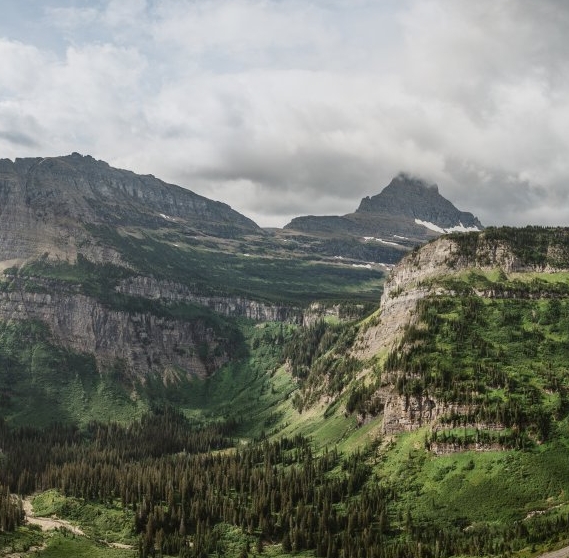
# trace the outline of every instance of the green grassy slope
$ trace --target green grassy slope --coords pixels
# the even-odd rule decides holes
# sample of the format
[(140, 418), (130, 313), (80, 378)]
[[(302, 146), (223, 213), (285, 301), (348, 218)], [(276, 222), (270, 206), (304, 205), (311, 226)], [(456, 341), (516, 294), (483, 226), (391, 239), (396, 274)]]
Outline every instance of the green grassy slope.
[(148, 402), (131, 400), (129, 387), (122, 382), (120, 369), (106, 371), (104, 375), (99, 374), (93, 355), (75, 353), (57, 346), (44, 325), (38, 322), (14, 322), (0, 323), (0, 395), (2, 403), (0, 410), (0, 415), (14, 425), (44, 425), (54, 422), (82, 424), (94, 419), (103, 420), (130, 420), (148, 409)]
[[(515, 298), (484, 298), (473, 293), (482, 279), (480, 274), (469, 274), (462, 279), (454, 278), (451, 286), (454, 291), (462, 293), (460, 297), (444, 295), (430, 297), (420, 302), (418, 310), (418, 324), (408, 328), (398, 350), (389, 355), (385, 371), (397, 373), (398, 393), (408, 396), (429, 396), (441, 401), (463, 406), (446, 419), (452, 426), (479, 425), (467, 438), (466, 443), (485, 440), (519, 448), (547, 440), (569, 412), (569, 376), (567, 362), (569, 347), (569, 301), (562, 294), (569, 286), (564, 275), (559, 276), (556, 283), (550, 275), (548, 283), (534, 276), (528, 282), (517, 281)], [(510, 282), (484, 279), (485, 286), (493, 292), (508, 292)], [(484, 424), (502, 425), (499, 433), (485, 430)]]
[(118, 250), (129, 264), (143, 274), (150, 274), (156, 278), (172, 280), (188, 286), (195, 292), (207, 295), (217, 294), (246, 297), (268, 302), (303, 306), (317, 300), (335, 301), (348, 299), (353, 302), (364, 302), (377, 301), (377, 294), (384, 279), (382, 270), (357, 267), (339, 261), (300, 251), (289, 251), (286, 246), (275, 246), (270, 239), (253, 237), (249, 240), (231, 241), (185, 235), (166, 230), (162, 231), (135, 230), (121, 231), (106, 227), (90, 227), (90, 232), (102, 243)]

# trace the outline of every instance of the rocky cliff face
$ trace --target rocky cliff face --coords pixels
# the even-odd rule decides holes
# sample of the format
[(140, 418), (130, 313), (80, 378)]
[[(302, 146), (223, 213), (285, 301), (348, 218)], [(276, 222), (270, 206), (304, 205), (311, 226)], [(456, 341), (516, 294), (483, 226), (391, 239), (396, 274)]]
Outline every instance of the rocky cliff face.
[[(367, 359), (393, 350), (404, 351), (400, 343), (407, 328), (417, 323), (417, 304), (427, 296), (442, 294), (453, 295), (439, 280), (462, 274), (470, 270), (481, 271), (500, 270), (506, 274), (539, 272), (544, 273), (569, 272), (569, 229), (558, 229), (546, 230), (536, 239), (535, 231), (526, 235), (523, 229), (491, 229), (484, 232), (467, 235), (452, 235), (439, 238), (414, 251), (396, 265), (385, 284), (380, 304), (380, 314), (375, 324), (362, 331), (355, 345), (357, 358)], [(465, 409), (426, 396), (410, 397), (399, 396), (394, 388), (395, 378), (384, 378), (387, 384), (378, 394), (384, 405), (384, 433), (390, 434), (419, 427), (449, 413), (465, 413)], [(497, 292), (491, 289), (472, 289), (473, 294), (483, 297), (513, 298), (523, 296), (518, 292), (504, 288)], [(549, 297), (545, 286), (542, 291), (528, 296)]]
[[(502, 234), (495, 235), (493, 230), (469, 235), (443, 236), (412, 252), (395, 266), (385, 284), (380, 303), (380, 321), (378, 325), (370, 328), (365, 332), (361, 340), (362, 356), (369, 358), (380, 351), (393, 348), (399, 341), (405, 327), (413, 322), (413, 317), (418, 301), (431, 294), (442, 293), (443, 289), (433, 279), (462, 273), (467, 270), (472, 269), (487, 271), (499, 268), (507, 273), (568, 271), (569, 253), (569, 230), (560, 229), (558, 238), (551, 237), (550, 241), (540, 243), (541, 257), (530, 259), (520, 254), (513, 242)], [(480, 290), (479, 296), (492, 295)]]
[(90, 353), (95, 356), (102, 372), (110, 364), (120, 360), (128, 377), (143, 380), (152, 374), (162, 375), (166, 369), (173, 368), (188, 376), (206, 377), (228, 360), (227, 348), (212, 329), (199, 320), (188, 322), (157, 316), (150, 313), (131, 313), (110, 309), (90, 297), (64, 289), (57, 282), (49, 281), (36, 282), (33, 288), (36, 292), (26, 291), (20, 280), (14, 279), (8, 288), (0, 292), (0, 321), (21, 320), (39, 321), (47, 325), (56, 343), (80, 353)]
[(194, 303), (208, 308), (220, 314), (230, 317), (242, 317), (258, 321), (274, 321), (300, 323), (303, 319), (303, 313), (300, 309), (286, 306), (271, 305), (239, 297), (205, 296), (195, 294), (186, 286), (170, 281), (160, 281), (150, 277), (137, 276), (123, 280), (116, 288), (117, 292), (128, 295), (153, 300), (184, 302)]
[(361, 356), (367, 359), (383, 351), (393, 349), (399, 341), (405, 328), (413, 322), (414, 314), (418, 301), (429, 295), (432, 291), (431, 287), (425, 283), (427, 279), (457, 271), (461, 268), (450, 269), (447, 263), (450, 259), (456, 247), (452, 240), (447, 237), (443, 237), (428, 244), (409, 255), (396, 265), (385, 284), (380, 303), (380, 319), (376, 325), (367, 329), (362, 335), (358, 344), (361, 348)]

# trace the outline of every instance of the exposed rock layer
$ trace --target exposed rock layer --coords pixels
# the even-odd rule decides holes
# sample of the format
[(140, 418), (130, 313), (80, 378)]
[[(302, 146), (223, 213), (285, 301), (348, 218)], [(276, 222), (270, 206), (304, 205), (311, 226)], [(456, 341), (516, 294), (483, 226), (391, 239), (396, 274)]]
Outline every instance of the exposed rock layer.
[[(174, 366), (185, 372), (189, 376), (205, 377), (227, 360), (227, 355), (212, 329), (205, 326), (204, 321), (196, 320), (191, 323), (157, 316), (147, 313), (129, 313), (108, 308), (91, 298), (81, 294), (61, 291), (53, 283), (51, 292), (28, 292), (21, 290), (12, 290), (8, 292), (0, 292), (0, 321), (37, 320), (47, 325), (56, 343), (77, 352), (94, 354), (102, 369), (119, 360), (125, 365), (128, 376), (144, 380), (150, 373), (162, 373), (164, 369)], [(201, 350), (207, 345), (207, 357)]]
[(302, 322), (303, 314), (300, 309), (287, 306), (270, 305), (240, 297), (204, 296), (195, 294), (186, 286), (170, 281), (160, 281), (150, 277), (137, 276), (121, 281), (116, 290), (121, 293), (133, 296), (156, 300), (194, 303), (208, 308), (220, 314), (231, 317), (242, 317), (258, 321)]

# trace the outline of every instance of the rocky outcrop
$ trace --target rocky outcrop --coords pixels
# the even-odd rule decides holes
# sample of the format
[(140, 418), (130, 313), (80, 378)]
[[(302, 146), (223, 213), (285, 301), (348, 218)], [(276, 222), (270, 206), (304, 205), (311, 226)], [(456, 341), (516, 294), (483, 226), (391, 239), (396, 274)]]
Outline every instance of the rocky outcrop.
[(174, 367), (188, 376), (206, 377), (225, 362), (228, 357), (222, 340), (218, 339), (214, 331), (199, 320), (187, 322), (165, 318), (148, 313), (129, 313), (108, 308), (91, 298), (78, 293), (65, 292), (52, 285), (51, 292), (28, 292), (18, 289), (0, 292), (0, 321), (37, 320), (48, 326), (55, 342), (60, 345), (78, 352), (94, 354), (102, 372), (111, 362), (120, 361), (125, 365), (127, 376), (144, 381), (150, 374), (163, 374), (164, 370)]
[(393, 349), (401, 338), (406, 327), (414, 322), (414, 315), (417, 303), (431, 292), (431, 287), (426, 284), (426, 280), (435, 276), (443, 274), (449, 269), (444, 263), (452, 252), (454, 243), (445, 236), (426, 245), (402, 260), (392, 271), (384, 286), (384, 290), (380, 302), (380, 312), (379, 321), (363, 331), (357, 343), (360, 358), (368, 359), (381, 352)]
[(117, 292), (128, 295), (153, 300), (194, 303), (208, 308), (220, 314), (231, 317), (242, 317), (262, 322), (271, 321), (301, 323), (303, 319), (303, 314), (301, 310), (295, 307), (271, 305), (239, 297), (206, 296), (195, 294), (186, 286), (170, 281), (162, 281), (149, 277), (137, 276), (123, 280), (116, 288)]
[(412, 431), (422, 426), (433, 422), (440, 417), (447, 416), (452, 413), (460, 414), (467, 412), (468, 409), (464, 406), (445, 403), (428, 396), (416, 396), (418, 397), (400, 395), (390, 392), (386, 397), (384, 409), (383, 428), (383, 433), (389, 435), (394, 434), (404, 431)]

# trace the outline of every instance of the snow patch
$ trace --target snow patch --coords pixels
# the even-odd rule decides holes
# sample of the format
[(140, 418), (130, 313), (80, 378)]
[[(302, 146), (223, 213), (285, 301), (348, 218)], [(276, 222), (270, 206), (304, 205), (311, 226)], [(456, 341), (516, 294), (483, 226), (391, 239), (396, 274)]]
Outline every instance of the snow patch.
[(471, 227), (466, 227), (460, 222), (459, 221), (459, 225), (446, 229), (446, 232), (479, 232), (480, 230), (479, 228), (475, 226)]
[(370, 237), (363, 237), (365, 242), (376, 241), (384, 244), (396, 246), (400, 247), (401, 245), (397, 243), (385, 240), (380, 238)]
[(372, 269), (372, 265), (368, 263), (369, 264), (352, 264), (352, 267), (357, 268), (361, 268)]
[(402, 236), (398, 235), (395, 235), (394, 233), (393, 237), (396, 238), (404, 240), (409, 240), (409, 238), (407, 237)]
[(432, 223), (426, 221), (418, 220), (420, 219), (415, 219), (415, 223), (419, 225), (421, 225), (429, 229), (439, 233), (444, 234), (446, 231), (442, 228)]
[(173, 217), (160, 213), (159, 215), (164, 219), (171, 222), (176, 222), (176, 219)]
[(423, 226), (429, 229), (441, 234), (455, 232), (479, 232), (480, 230), (477, 226), (470, 227), (465, 227), (460, 221), (458, 225), (445, 229), (437, 225), (430, 222), (415, 219), (415, 223)]

